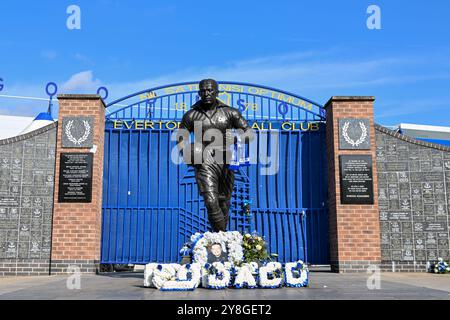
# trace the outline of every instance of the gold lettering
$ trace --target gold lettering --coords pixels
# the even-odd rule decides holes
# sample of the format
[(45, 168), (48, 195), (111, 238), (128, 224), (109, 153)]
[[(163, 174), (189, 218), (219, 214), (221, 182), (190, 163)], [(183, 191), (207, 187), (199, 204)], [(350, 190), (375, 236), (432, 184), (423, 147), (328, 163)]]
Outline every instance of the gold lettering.
[[(172, 130), (176, 129), (177, 127), (177, 123), (173, 121), (168, 121), (165, 125), (167, 129)], [(171, 126), (172, 125), (174, 126)]]
[(165, 88), (166, 95), (167, 94), (171, 94), (175, 93), (175, 88), (173, 87), (168, 87), (170, 88)]
[(144, 124), (145, 129), (151, 128), (150, 129), (154, 130), (154, 123), (151, 121), (145, 121)]
[(179, 102), (175, 103), (175, 110), (187, 110), (187, 106), (185, 102), (177, 103)]
[[(303, 131), (308, 131), (310, 128), (310, 123), (308, 122), (304, 122), (300, 123), (300, 130)], [(306, 128), (304, 128), (304, 124), (306, 124)]]
[(185, 90), (183, 86), (179, 86), (175, 91), (175, 93), (184, 92), (185, 92)]
[(141, 120), (137, 121), (135, 121), (135, 129), (140, 130), (142, 130), (144, 127), (144, 122)]
[(232, 85), (232, 89), (231, 90), (238, 92), (244, 92), (244, 87), (239, 85)]
[(275, 96), (277, 93), (273, 91), (271, 91), (271, 98), (275, 98)]
[(114, 123), (114, 129), (121, 129), (123, 124), (122, 121), (118, 120), (115, 120)]
[[(282, 122), (282, 129), (286, 131), (294, 130), (292, 128), (292, 123), (288, 122), (284, 122), (283, 124)], [(286, 125), (290, 126), (289, 127), (287, 130)]]
[(189, 91), (198, 91), (198, 84), (194, 84), (194, 85), (191, 84), (186, 86), (189, 88)]
[(248, 87), (248, 92), (253, 94), (257, 94), (258, 93), (258, 89), (254, 87)]
[(252, 130), (253, 129), (261, 130), (260, 127), (259, 127), (257, 122), (254, 122), (252, 126)]
[(310, 123), (311, 127), (310, 125), (311, 131), (318, 131), (320, 130), (320, 126), (319, 123), (315, 122), (316, 123)]
[(130, 125), (128, 122), (129, 121), (124, 121), (125, 126), (127, 129), (131, 129), (133, 127), (133, 123), (132, 121)]

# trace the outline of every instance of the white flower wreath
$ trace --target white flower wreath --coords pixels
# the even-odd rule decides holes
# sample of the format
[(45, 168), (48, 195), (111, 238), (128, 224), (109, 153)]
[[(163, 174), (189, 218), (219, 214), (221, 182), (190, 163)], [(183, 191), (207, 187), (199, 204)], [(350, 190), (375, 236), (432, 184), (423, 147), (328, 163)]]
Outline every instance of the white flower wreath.
[(201, 281), (201, 266), (198, 264), (186, 264), (188, 265), (183, 265), (178, 268), (177, 274), (175, 280), (171, 280), (164, 282), (160, 289), (162, 291), (191, 291), (196, 289), (200, 285)]
[(308, 286), (309, 271), (306, 265), (303, 261), (300, 260), (296, 262), (286, 263), (285, 266), (285, 283), (287, 287), (304, 287)]
[(230, 262), (234, 265), (240, 264), (243, 259), (242, 236), (239, 232), (235, 231), (228, 232), (219, 232), (217, 233), (207, 232), (203, 234), (197, 233), (190, 238), (193, 243), (193, 261), (204, 265), (207, 263), (208, 256), (207, 247), (214, 243), (219, 243), (221, 246), (223, 251), (228, 253), (228, 262)]
[(159, 289), (161, 289), (166, 282), (176, 280), (176, 274), (181, 265), (177, 264), (158, 264), (153, 270), (153, 274), (152, 281), (155, 287)]
[(146, 265), (145, 264), (144, 275), (144, 287), (154, 287), (153, 280), (154, 269), (159, 265), (156, 263), (150, 263)]
[[(215, 262), (211, 264), (206, 264), (203, 268), (202, 272), (203, 274), (203, 287), (210, 289), (223, 289), (227, 288), (230, 284), (231, 280), (231, 275), (229, 270), (225, 266), (225, 265), (219, 262)], [(212, 269), (215, 272), (211, 273)]]
[[(283, 284), (284, 277), (283, 276), (282, 267), (281, 263), (277, 262), (269, 262), (264, 266), (259, 269), (259, 283), (260, 287), (265, 288), (277, 288), (282, 286)], [(281, 272), (279, 273), (281, 274), (277, 274), (277, 271)], [(269, 275), (271, 275), (271, 279), (269, 279)]]
[(241, 267), (236, 267), (237, 274), (234, 282), (234, 286), (237, 288), (247, 288), (251, 289), (257, 287), (257, 282), (255, 278), (258, 276), (258, 264), (254, 262), (250, 262), (252, 263), (245, 263), (240, 266)]

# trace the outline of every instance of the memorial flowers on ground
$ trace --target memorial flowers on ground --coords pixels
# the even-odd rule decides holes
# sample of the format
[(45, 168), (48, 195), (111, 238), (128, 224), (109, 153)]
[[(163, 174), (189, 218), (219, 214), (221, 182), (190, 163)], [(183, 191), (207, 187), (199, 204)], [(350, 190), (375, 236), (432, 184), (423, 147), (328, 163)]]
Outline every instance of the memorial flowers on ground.
[(445, 259), (441, 258), (438, 258), (438, 262), (434, 265), (433, 270), (434, 274), (435, 273), (441, 274), (450, 273), (450, 267), (448, 263), (443, 260)]
[(251, 234), (247, 233), (243, 237), (244, 261), (248, 263), (253, 262), (260, 262), (265, 261), (269, 259), (269, 255), (267, 251), (267, 247), (266, 243), (262, 237), (255, 233)]
[(163, 264), (151, 263), (146, 265), (144, 276), (144, 286), (156, 288), (163, 291), (189, 291), (201, 287), (209, 289), (224, 289), (231, 287), (241, 289), (245, 288), (249, 289), (258, 288), (275, 289), (283, 286), (292, 287), (303, 287), (308, 286), (309, 271), (307, 265), (301, 260), (284, 264), (272, 261), (271, 256), (278, 256), (268, 254), (267, 245), (264, 239), (255, 232), (242, 235), (237, 231), (212, 233), (208, 232), (203, 234), (197, 233), (190, 238), (190, 242), (186, 243), (180, 251), (183, 258), (192, 257), (192, 263), (184, 264)]

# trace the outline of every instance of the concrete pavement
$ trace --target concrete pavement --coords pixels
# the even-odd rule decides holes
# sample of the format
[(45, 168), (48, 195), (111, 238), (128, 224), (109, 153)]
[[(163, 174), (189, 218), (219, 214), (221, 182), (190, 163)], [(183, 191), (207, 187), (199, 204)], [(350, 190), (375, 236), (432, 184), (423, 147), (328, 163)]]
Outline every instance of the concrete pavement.
[(380, 279), (380, 289), (369, 290), (367, 286), (368, 274), (340, 274), (324, 272), (310, 272), (310, 286), (306, 288), (256, 289), (242, 289), (210, 290), (199, 288), (191, 292), (162, 292), (153, 288), (143, 288), (143, 273), (138, 272), (118, 273), (98, 275), (81, 275), (81, 289), (68, 290), (66, 276), (30, 277), (0, 278), (0, 300), (23, 299), (47, 299), (51, 300), (68, 299), (130, 299), (135, 300), (148, 299), (219, 300), (305, 300), (324, 299), (329, 300), (344, 299), (359, 300), (374, 299), (378, 300), (393, 299), (439, 299), (450, 300), (450, 275), (439, 275), (420, 273), (382, 273)]

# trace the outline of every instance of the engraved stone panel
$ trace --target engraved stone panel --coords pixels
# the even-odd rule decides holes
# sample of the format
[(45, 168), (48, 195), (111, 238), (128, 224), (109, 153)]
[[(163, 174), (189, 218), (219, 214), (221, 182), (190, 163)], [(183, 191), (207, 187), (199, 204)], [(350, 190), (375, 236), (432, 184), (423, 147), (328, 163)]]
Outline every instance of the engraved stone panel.
[[(0, 144), (0, 258), (17, 259), (48, 259), (50, 254), (52, 206), (44, 206), (47, 201), (53, 202), (54, 167), (55, 163), (54, 155), (55, 153), (56, 127), (34, 136), (30, 132), (30, 137), (18, 142)], [(49, 158), (49, 154), (53, 154), (53, 158)], [(48, 223), (43, 224), (44, 220)]]
[(378, 186), (378, 198), (380, 215), (382, 249), (382, 259), (386, 261), (434, 261), (440, 256), (449, 256), (450, 200), (450, 152), (435, 149), (404, 141), (384, 133), (376, 132), (378, 178), (380, 182)]

